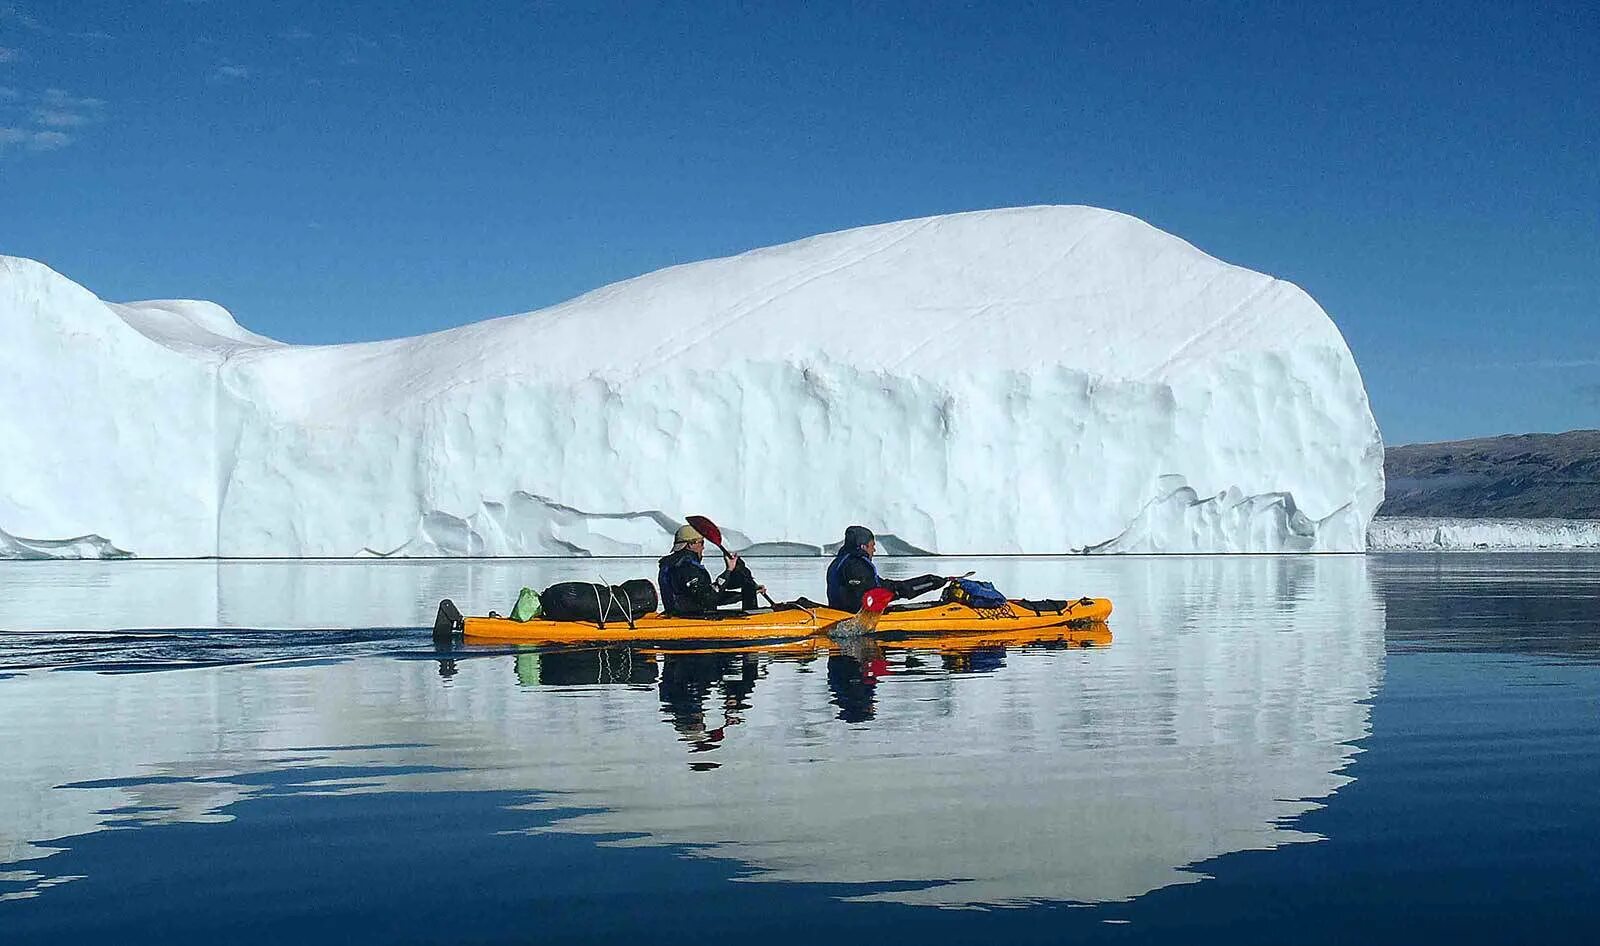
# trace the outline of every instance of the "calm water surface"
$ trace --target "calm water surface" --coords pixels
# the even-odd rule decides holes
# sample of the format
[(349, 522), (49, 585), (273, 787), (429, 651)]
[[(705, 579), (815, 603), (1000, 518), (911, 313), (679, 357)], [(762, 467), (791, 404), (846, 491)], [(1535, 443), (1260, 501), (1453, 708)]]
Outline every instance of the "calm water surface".
[[(1014, 596), (1098, 595), (1116, 600), (1110, 633), (1067, 642), (692, 653), (623, 648), (434, 648), (427, 625), (441, 596), (472, 612), (509, 609), (521, 585), (648, 574), (654, 563), (634, 560), (435, 563), (0, 563), (0, 942), (350, 942), (540, 942), (643, 938), (655, 943), (756, 936), (775, 943), (893, 933), (927, 942), (1195, 941), (1272, 942), (1593, 940), (1600, 921), (1600, 555), (1479, 555), (891, 560), (890, 573), (978, 571)], [(820, 594), (821, 560), (756, 561), (775, 595)]]

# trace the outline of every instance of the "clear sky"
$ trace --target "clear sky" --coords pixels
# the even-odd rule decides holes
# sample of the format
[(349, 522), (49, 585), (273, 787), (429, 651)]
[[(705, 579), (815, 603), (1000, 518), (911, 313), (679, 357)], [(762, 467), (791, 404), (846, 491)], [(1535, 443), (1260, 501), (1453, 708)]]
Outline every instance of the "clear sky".
[(1138, 3), (632, 3), (613, 7), (539, 3), (0, 0), (0, 253), (38, 258), (107, 299), (204, 298), (226, 305), (247, 328), (292, 342), (330, 342), (406, 335), (540, 307), (651, 269), (865, 224), (963, 210), (1046, 203), (1098, 205), (1137, 215), (1221, 258), (1301, 284), (1329, 311), (1353, 348), (1388, 443), (1600, 425), (1600, 3)]

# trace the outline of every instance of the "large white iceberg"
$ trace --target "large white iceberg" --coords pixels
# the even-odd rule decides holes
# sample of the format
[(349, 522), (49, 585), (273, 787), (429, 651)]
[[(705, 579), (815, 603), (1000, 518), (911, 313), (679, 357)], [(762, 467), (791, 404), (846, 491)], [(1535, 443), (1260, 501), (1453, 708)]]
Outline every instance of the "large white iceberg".
[(0, 433), (8, 454), (0, 473), (0, 557), (630, 554), (657, 552), (682, 514), (706, 513), (731, 530), (732, 545), (820, 549), (857, 521), (896, 537), (902, 548), (953, 553), (1300, 551), (1358, 551), (1383, 492), (1381, 441), (1352, 355), (1330, 318), (1297, 286), (1222, 262), (1130, 216), (1087, 207), (1039, 207), (952, 215), (867, 227), (647, 274), (546, 309), (413, 338), (334, 346), (290, 346), (244, 331), (223, 308), (200, 302), (109, 303), (37, 262), (0, 256)]

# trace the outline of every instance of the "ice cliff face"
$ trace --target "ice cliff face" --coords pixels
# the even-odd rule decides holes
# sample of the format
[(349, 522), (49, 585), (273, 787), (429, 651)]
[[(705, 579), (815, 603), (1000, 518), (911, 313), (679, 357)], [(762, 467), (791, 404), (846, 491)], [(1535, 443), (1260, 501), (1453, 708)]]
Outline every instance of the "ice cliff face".
[(1600, 549), (1600, 520), (1543, 518), (1382, 517), (1372, 520), (1368, 535), (1369, 549), (1376, 550), (1468, 551), (1473, 550), (1557, 550)]
[(287, 346), (242, 330), (222, 308), (200, 302), (107, 303), (37, 262), (0, 257), (0, 430), (10, 457), (0, 472), (0, 556), (256, 556), (626, 554), (658, 552), (681, 515), (701, 511), (735, 532), (731, 545), (819, 549), (856, 521), (893, 535), (909, 549), (955, 552), (1358, 550), (1383, 492), (1381, 441), (1350, 351), (1326, 314), (1297, 286), (1224, 263), (1132, 217), (1087, 207), (1042, 207), (952, 215), (864, 228), (651, 273), (543, 310), (414, 338), (338, 346)]

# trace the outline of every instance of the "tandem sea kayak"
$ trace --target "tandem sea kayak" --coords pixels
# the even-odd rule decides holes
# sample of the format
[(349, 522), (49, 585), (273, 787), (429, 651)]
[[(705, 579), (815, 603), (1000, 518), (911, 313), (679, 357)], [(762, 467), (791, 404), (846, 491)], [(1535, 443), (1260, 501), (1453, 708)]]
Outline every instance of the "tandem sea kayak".
[[(523, 622), (501, 617), (463, 616), (449, 599), (440, 602), (434, 638), (442, 643), (459, 635), (469, 642), (524, 644), (610, 642), (645, 643), (683, 641), (769, 641), (817, 636), (858, 616), (849, 613), (803, 602), (781, 608), (734, 612), (714, 617), (673, 617), (649, 613), (630, 622), (614, 620), (604, 622), (560, 621), (537, 618)], [(876, 618), (874, 635), (936, 635), (974, 633), (1021, 632), (1053, 628), (1082, 628), (1105, 622), (1113, 610), (1110, 599), (1084, 597), (1070, 601), (1010, 600), (1005, 607), (978, 609), (962, 603), (937, 603), (892, 607)]]

